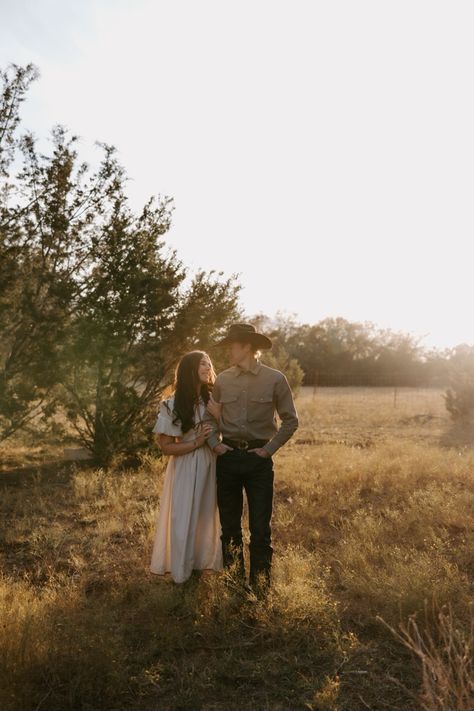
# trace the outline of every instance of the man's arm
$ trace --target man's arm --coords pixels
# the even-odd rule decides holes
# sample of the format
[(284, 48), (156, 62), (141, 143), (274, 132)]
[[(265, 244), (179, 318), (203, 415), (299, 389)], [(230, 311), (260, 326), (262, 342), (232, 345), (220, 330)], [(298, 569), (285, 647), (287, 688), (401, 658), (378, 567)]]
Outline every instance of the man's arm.
[(263, 448), (266, 449), (271, 456), (284, 444), (290, 439), (298, 427), (299, 421), (291, 390), (286, 376), (282, 373), (282, 377), (277, 383), (275, 387), (276, 401), (276, 408), (279, 416), (282, 421), (280, 428), (274, 436)]
[[(213, 448), (222, 442), (219, 433), (219, 424), (212, 414), (206, 408), (205, 413), (203, 419), (203, 424), (211, 424), (211, 432), (207, 440), (207, 442), (211, 449), (215, 449)], [(220, 402), (220, 386), (216, 378), (212, 392), (213, 399), (217, 402)]]

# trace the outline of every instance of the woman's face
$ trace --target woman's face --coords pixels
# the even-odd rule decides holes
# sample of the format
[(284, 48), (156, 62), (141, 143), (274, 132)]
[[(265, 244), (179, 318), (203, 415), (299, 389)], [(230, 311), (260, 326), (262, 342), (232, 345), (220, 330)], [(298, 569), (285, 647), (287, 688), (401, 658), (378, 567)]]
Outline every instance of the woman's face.
[(198, 367), (198, 374), (199, 380), (203, 383), (207, 384), (209, 382), (212, 369), (212, 364), (210, 358), (207, 356), (203, 356)]

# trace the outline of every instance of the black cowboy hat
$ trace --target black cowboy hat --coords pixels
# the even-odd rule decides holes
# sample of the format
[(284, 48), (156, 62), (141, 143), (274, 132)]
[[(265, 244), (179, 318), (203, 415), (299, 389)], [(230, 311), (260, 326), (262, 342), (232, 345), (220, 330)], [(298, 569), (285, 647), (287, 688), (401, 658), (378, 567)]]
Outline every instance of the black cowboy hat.
[(266, 336), (257, 332), (255, 327), (251, 324), (247, 323), (237, 323), (230, 326), (227, 336), (216, 344), (216, 346), (224, 346), (233, 342), (250, 343), (259, 349), (270, 349), (272, 346), (272, 341)]

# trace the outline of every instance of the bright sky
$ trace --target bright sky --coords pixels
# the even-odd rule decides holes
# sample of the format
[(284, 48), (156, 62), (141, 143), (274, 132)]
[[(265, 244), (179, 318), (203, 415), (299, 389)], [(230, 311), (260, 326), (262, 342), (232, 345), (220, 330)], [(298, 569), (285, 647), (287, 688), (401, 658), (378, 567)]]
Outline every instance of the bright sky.
[(474, 344), (473, 292), (474, 176), (474, 6), (473, 2), (402, 0), (284, 0), (81, 0), (0, 0), (0, 64), (35, 62), (42, 71), (23, 110), (23, 125), (43, 138), (55, 122), (64, 124), (82, 137), (81, 156), (93, 159), (95, 139), (115, 144), (131, 178), (130, 197), (137, 209), (151, 194), (169, 195), (175, 199), (174, 221), (167, 238), (187, 266), (239, 274), (243, 288), (241, 301), (249, 316), (260, 311), (272, 316), (279, 310), (309, 324), (336, 315), (423, 336), (423, 346), (451, 347), (462, 342)]

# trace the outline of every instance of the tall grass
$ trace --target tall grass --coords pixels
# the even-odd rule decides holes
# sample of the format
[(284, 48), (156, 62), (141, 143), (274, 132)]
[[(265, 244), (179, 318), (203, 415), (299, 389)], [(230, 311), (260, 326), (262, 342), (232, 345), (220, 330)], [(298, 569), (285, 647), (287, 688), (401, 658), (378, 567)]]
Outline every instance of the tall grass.
[(439, 407), (438, 393), (431, 391), (394, 403), (377, 391), (365, 392), (363, 404), (347, 391), (315, 393), (303, 390), (298, 402), (302, 424), (294, 439), (275, 456), (275, 491), (273, 525), (274, 567), (272, 588), (266, 602), (244, 597), (226, 583), (226, 575), (194, 575), (182, 586), (150, 574), (149, 565), (165, 461), (147, 456), (136, 470), (67, 467), (8, 476), (2, 484), (0, 607), (0, 706), (2, 710), (215, 709), (305, 709), (341, 711), (345, 709), (432, 709), (473, 707), (471, 602), (474, 576), (474, 453), (471, 448), (440, 445), (449, 422)]
[(457, 619), (450, 603), (442, 606), (435, 604), (428, 615), (426, 607), (424, 624), (417, 621), (416, 615), (411, 615), (407, 622), (399, 623), (399, 630), (387, 625), (395, 636), (416, 655), (420, 663), (422, 678), (422, 692), (420, 696), (421, 705), (426, 711), (452, 709), (459, 711), (469, 711), (473, 708), (474, 688), (474, 615), (472, 609), (469, 624)]

